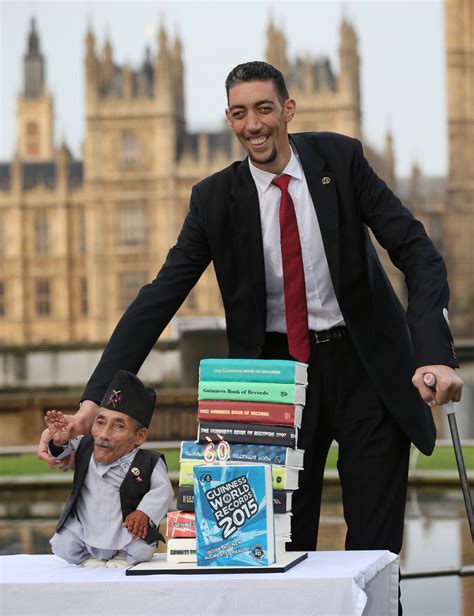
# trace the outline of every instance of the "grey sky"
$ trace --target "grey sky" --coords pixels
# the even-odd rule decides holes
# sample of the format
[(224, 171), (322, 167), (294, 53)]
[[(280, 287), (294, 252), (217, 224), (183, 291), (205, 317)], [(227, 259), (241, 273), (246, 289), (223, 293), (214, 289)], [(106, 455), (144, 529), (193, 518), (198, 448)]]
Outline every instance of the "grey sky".
[(156, 34), (162, 22), (171, 36), (178, 32), (182, 38), (186, 75), (186, 112), (189, 130), (216, 129), (222, 123), (225, 104), (224, 80), (229, 70), (241, 61), (264, 58), (265, 32), (270, 13), (287, 36), (289, 57), (308, 54), (329, 56), (336, 71), (338, 66), (339, 24), (344, 14), (353, 22), (359, 37), (364, 138), (377, 148), (382, 146), (386, 130), (390, 127), (394, 133), (398, 175), (407, 175), (414, 160), (418, 161), (425, 174), (445, 174), (447, 162), (445, 73), (444, 54), (443, 5), (441, 1), (395, 1), (267, 2), (225, 1), (213, 2), (195, 1), (143, 2), (119, 1), (83, 2), (60, 0), (53, 2), (0, 0), (0, 75), (2, 91), (0, 121), (0, 160), (8, 160), (14, 151), (16, 97), (22, 86), (23, 74), (22, 62), (31, 15), (36, 17), (42, 51), (46, 58), (47, 83), (54, 96), (56, 113), (55, 137), (57, 142), (65, 138), (76, 157), (81, 157), (81, 146), (84, 130), (83, 105), (83, 73), (84, 39), (88, 22), (92, 24), (100, 50), (107, 31), (112, 41), (115, 62), (141, 63), (147, 43), (156, 52)]

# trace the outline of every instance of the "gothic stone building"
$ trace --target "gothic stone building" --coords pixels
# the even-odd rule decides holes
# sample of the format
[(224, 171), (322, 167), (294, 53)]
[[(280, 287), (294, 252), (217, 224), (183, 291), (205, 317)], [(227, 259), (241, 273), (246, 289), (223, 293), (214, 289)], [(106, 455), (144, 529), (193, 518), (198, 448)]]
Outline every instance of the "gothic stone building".
[(474, 330), (474, 225), (474, 0), (445, 0), (445, 36), (448, 113), (449, 162), (446, 195), (446, 213), (443, 230), (446, 240), (445, 254), (447, 258), (452, 296), (452, 304), (451, 317), (459, 334), (472, 339)]
[[(82, 160), (74, 160), (65, 144), (56, 147), (53, 133), (54, 105), (48, 89), (38, 33), (33, 20), (24, 58), (24, 86), (17, 102), (17, 151), (12, 162), (0, 164), (0, 343), (13, 346), (76, 343), (103, 343), (140, 286), (154, 277), (170, 246), (174, 243), (187, 210), (191, 186), (200, 179), (242, 157), (240, 147), (229, 131), (193, 134), (186, 129), (181, 40), (170, 41), (162, 27), (157, 35), (157, 54), (147, 51), (141, 67), (117, 66), (109, 39), (99, 52), (92, 30), (87, 31), (84, 58), (86, 124)], [(267, 29), (267, 59), (285, 73), (291, 94), (298, 100), (298, 111), (291, 130), (331, 130), (363, 138), (357, 35), (350, 23), (343, 19), (340, 29), (340, 72), (336, 74), (327, 58), (288, 58), (285, 35), (271, 22)], [(180, 310), (177, 319), (222, 316), (222, 304), (210, 267)], [(375, 170), (396, 190), (392, 136), (388, 133), (382, 153), (365, 144), (366, 153)], [(450, 167), (450, 192), (454, 194), (460, 181), (468, 181), (473, 139), (471, 130), (471, 147), (464, 147), (463, 165)], [(461, 152), (469, 133), (453, 121), (462, 114), (450, 103), (450, 125), (457, 135), (457, 148)], [(401, 279), (382, 254), (397, 289), (402, 294)], [(456, 65), (468, 60), (456, 53)], [(173, 321), (163, 336), (172, 335)], [(459, 212), (464, 202), (459, 196)]]

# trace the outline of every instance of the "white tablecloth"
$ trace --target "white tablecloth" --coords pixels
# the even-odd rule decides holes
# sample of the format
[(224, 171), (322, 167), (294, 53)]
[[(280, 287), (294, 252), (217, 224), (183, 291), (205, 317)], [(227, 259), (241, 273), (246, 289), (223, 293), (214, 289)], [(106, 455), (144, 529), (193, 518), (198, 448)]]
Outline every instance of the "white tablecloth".
[(124, 569), (86, 569), (68, 564), (55, 556), (39, 555), (0, 556), (0, 615), (8, 616), (209, 616), (213, 614), (234, 616), (347, 616), (396, 616), (398, 612), (398, 558), (387, 551), (358, 551), (354, 552), (311, 552), (307, 559), (285, 573), (126, 576)]

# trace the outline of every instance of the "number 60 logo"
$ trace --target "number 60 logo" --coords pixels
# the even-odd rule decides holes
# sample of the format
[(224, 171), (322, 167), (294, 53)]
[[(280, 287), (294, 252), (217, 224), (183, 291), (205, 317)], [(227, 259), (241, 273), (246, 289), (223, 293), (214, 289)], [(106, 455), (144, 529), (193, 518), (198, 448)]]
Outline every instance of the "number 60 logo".
[(204, 461), (208, 464), (212, 464), (216, 461), (223, 462), (227, 461), (230, 457), (230, 447), (228, 442), (224, 440), (222, 436), (218, 435), (221, 440), (219, 442), (216, 447), (209, 437), (205, 437), (209, 441), (204, 450)]

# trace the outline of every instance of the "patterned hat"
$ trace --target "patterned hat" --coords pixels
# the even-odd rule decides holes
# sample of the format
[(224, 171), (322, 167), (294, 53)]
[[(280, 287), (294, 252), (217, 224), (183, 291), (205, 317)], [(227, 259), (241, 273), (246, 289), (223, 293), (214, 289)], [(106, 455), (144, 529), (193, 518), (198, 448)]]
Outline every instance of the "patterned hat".
[(148, 429), (155, 407), (156, 397), (156, 392), (151, 388), (145, 387), (138, 377), (132, 373), (124, 370), (119, 370), (115, 376), (109, 386), (100, 404), (101, 407), (108, 409), (117, 411), (128, 415), (139, 422)]

